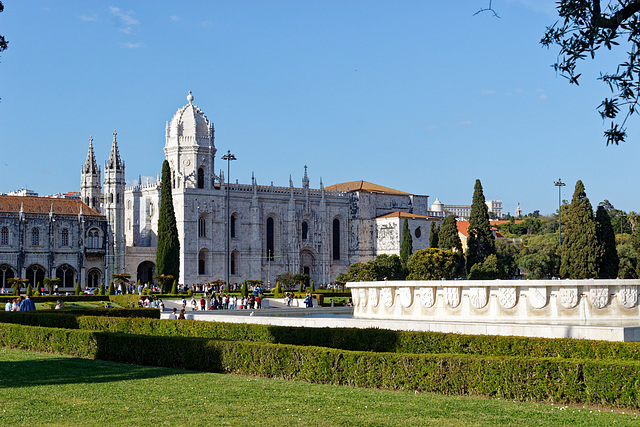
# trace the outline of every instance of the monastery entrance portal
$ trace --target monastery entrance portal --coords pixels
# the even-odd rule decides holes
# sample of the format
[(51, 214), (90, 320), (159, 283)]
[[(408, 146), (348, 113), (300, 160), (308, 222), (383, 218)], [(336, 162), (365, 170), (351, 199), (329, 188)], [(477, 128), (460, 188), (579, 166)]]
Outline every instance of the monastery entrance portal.
[(137, 272), (137, 278), (142, 284), (153, 283), (153, 277), (155, 274), (155, 264), (150, 261), (144, 261), (138, 265)]

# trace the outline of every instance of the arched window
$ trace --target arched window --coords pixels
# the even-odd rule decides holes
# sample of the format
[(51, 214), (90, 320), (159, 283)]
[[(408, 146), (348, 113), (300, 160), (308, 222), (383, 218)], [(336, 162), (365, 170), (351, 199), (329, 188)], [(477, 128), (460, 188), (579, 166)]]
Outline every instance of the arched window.
[(90, 229), (88, 233), (87, 243), (87, 247), (90, 248), (96, 249), (101, 247), (100, 242), (100, 234), (98, 230), (96, 229)]
[(0, 283), (1, 286), (6, 288), (10, 287), (8, 284), (8, 280), (15, 277), (14, 269), (10, 266), (5, 264), (0, 266), (0, 271), (1, 279), (2, 279)]
[(109, 198), (109, 203), (113, 203), (114, 200), (113, 193), (110, 193)]
[(201, 275), (205, 275), (206, 273), (206, 261), (208, 252), (207, 249), (203, 249), (199, 252), (198, 261), (198, 274)]
[(60, 245), (63, 246), (69, 246), (69, 230), (65, 228), (61, 232), (61, 238)]
[(308, 224), (305, 220), (302, 224), (302, 240), (306, 240), (308, 237)]
[(100, 279), (101, 275), (100, 270), (96, 269), (93, 269), (88, 272), (87, 279), (87, 284), (90, 288), (97, 287), (98, 287), (100, 283)]
[(9, 232), (8, 227), (2, 227), (2, 229), (0, 231), (0, 245), (9, 245)]
[(236, 215), (232, 215), (230, 218), (230, 236), (231, 238), (235, 238), (236, 236)]
[(26, 277), (29, 281), (32, 287), (32, 288), (36, 288), (38, 285), (42, 285), (45, 277), (45, 271), (43, 267), (38, 265), (33, 265), (28, 267), (26, 271)]
[(202, 189), (204, 188), (204, 170), (201, 168), (198, 169), (197, 178), (197, 188)]
[(272, 217), (268, 217), (266, 224), (266, 231), (267, 235), (266, 238), (267, 260), (274, 260), (274, 251), (275, 247), (274, 236), (274, 220)]
[(333, 231), (332, 229), (333, 243), (332, 247), (333, 249), (333, 260), (340, 260), (341, 256), (340, 251), (340, 222), (337, 218), (333, 220)]
[(236, 268), (237, 264), (237, 257), (238, 253), (235, 251), (231, 253), (230, 264), (230, 274), (234, 275), (237, 274)]
[(66, 263), (56, 269), (56, 277), (61, 278), (61, 288), (69, 287), (73, 287), (75, 285), (74, 278), (74, 269)]
[(31, 242), (33, 246), (38, 246), (39, 244), (39, 230), (38, 228), (34, 228), (32, 229)]
[(198, 236), (201, 237), (206, 237), (206, 220), (204, 217), (200, 217), (198, 223)]

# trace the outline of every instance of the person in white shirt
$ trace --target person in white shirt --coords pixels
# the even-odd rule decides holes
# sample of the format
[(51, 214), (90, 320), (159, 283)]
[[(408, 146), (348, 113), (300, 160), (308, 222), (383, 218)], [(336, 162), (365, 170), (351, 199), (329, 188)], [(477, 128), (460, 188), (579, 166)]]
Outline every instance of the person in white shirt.
[(176, 320), (177, 320), (177, 309), (175, 308), (173, 308), (172, 312), (169, 316), (169, 319)]

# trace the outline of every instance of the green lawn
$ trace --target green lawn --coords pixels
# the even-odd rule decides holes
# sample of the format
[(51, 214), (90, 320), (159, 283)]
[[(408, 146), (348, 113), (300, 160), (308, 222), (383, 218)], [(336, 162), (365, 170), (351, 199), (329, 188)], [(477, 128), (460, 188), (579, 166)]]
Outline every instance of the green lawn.
[(203, 373), (130, 365), (5, 349), (0, 349), (0, 419), (3, 425), (174, 425), (203, 425), (284, 426), (292, 425), (315, 426), (349, 425), (358, 426), (414, 426), (435, 425), (458, 426), (531, 425), (586, 426), (639, 425), (638, 415), (588, 408), (505, 401), (480, 398), (468, 398), (333, 386), (229, 375)]

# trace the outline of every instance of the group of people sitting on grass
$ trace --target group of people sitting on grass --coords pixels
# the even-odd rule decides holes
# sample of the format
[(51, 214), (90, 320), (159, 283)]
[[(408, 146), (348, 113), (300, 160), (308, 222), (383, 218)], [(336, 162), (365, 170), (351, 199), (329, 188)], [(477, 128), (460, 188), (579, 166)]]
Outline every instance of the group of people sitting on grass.
[(26, 296), (21, 296), (14, 299), (8, 301), (5, 305), (5, 311), (27, 311), (36, 310), (35, 304), (28, 295)]

